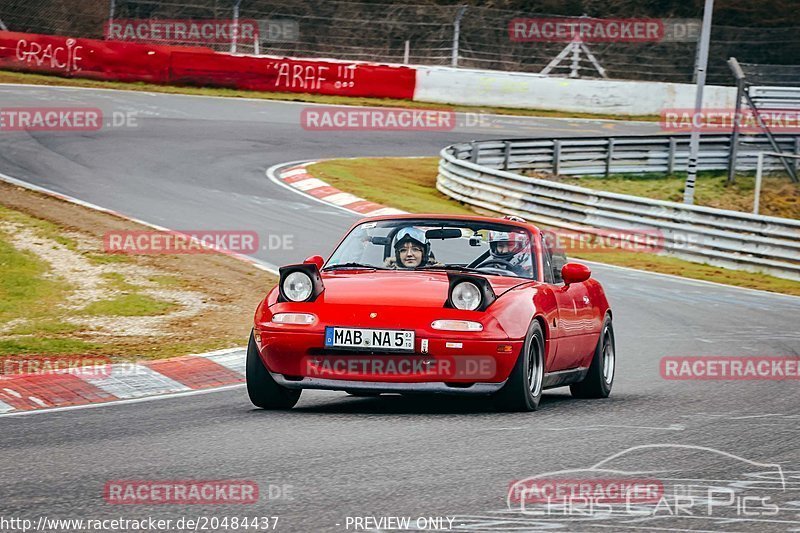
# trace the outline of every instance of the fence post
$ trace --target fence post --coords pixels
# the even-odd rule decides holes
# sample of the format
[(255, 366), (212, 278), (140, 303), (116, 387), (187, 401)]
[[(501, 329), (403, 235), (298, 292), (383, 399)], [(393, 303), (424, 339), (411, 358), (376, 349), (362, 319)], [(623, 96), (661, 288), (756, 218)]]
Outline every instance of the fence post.
[(763, 168), (764, 158), (764, 152), (759, 152), (757, 158), (757, 164), (755, 186), (754, 197), (753, 214), (759, 215), (760, 191), (761, 193), (762, 179)]
[(737, 90), (736, 99), (733, 130), (729, 150), (728, 173), (727, 183), (733, 183), (735, 176), (738, 148), (738, 141), (740, 128), (741, 112), (741, 106), (744, 95), (745, 87), (745, 75), (740, 65), (735, 57), (730, 57), (727, 63), (735, 78)]
[[(104, 33), (104, 39), (108, 39), (111, 34), (111, 25), (113, 24), (115, 16), (116, 0), (110, 0), (109, 5), (108, 28)], [(0, 19), (0, 28), (4, 31), (8, 31), (4, 25)]]
[(674, 173), (677, 144), (677, 140), (673, 137), (669, 137), (669, 142), (668, 167), (667, 172), (669, 176)]
[(614, 150), (614, 138), (609, 138), (608, 140), (606, 161), (605, 176), (607, 178), (610, 176)]
[(458, 65), (459, 44), (460, 32), (460, 28), (461, 20), (467, 8), (467, 5), (463, 5), (458, 8), (454, 22), (454, 27), (452, 51), (451, 66), (456, 68)]
[[(800, 155), (800, 136), (796, 136), (795, 139), (794, 147), (794, 151), (796, 155)], [(800, 164), (800, 159), (796, 158), (794, 160), (794, 166), (796, 173), (798, 169), (798, 164)]]
[(561, 153), (561, 140), (557, 139), (553, 141), (553, 171), (554, 175), (560, 175)]
[(511, 144), (509, 141), (505, 141), (504, 144), (504, 149), (503, 170), (507, 170), (509, 169), (509, 165), (511, 148)]
[(233, 7), (233, 18), (231, 32), (231, 38), (230, 53), (237, 53), (237, 47), (239, 31), (239, 7), (242, 0), (235, 0)]
[(410, 41), (406, 39), (404, 47), (404, 57), (403, 64), (407, 65), (409, 64), (410, 52)]
[(479, 149), (478, 145), (476, 141), (472, 141), (471, 144), (470, 160), (471, 162), (476, 164), (478, 163)]

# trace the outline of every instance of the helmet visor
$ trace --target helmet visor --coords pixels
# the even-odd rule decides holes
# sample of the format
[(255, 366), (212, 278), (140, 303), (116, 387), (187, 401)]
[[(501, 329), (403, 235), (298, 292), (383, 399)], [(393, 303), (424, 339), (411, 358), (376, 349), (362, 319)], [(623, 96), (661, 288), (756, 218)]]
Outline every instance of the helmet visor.
[(395, 248), (404, 240), (413, 240), (423, 246), (428, 242), (425, 232), (419, 228), (415, 227), (406, 227), (399, 230), (395, 237)]

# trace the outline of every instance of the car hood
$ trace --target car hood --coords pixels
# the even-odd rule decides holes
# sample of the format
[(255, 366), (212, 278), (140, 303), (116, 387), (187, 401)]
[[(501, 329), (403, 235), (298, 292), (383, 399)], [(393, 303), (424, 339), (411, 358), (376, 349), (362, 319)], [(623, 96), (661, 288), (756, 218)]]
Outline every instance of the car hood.
[[(422, 307), (441, 307), (448, 297), (449, 282), (447, 272), (396, 271), (346, 271), (324, 272), (322, 276), (324, 286), (323, 301), (330, 304), (368, 304)], [(528, 279), (490, 275), (485, 277), (498, 297), (516, 286), (532, 282)]]

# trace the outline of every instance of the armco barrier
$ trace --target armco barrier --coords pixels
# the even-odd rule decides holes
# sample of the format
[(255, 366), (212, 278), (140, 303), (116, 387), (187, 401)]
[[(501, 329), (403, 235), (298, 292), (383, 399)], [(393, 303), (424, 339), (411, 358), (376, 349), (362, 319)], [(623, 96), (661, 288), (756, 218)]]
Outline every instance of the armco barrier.
[[(627, 173), (670, 173), (687, 167), (688, 161), (690, 136), (686, 134), (655, 136), (574, 137), (559, 139), (518, 139), (511, 141), (488, 141), (455, 145), (461, 158), (469, 158), (472, 162), (506, 170), (529, 170), (564, 175), (605, 175)], [(701, 135), (698, 170), (727, 170), (730, 142), (730, 134)], [(740, 148), (737, 152), (737, 171), (756, 169), (757, 156), (760, 151), (774, 151), (764, 135), (740, 135), (739, 140)], [(800, 153), (800, 136), (778, 134), (775, 138), (782, 152)], [(767, 162), (770, 167), (778, 168), (781, 164), (771, 157)]]
[[(588, 139), (553, 139), (541, 140), (486, 141), (453, 145), (442, 150), (436, 188), (443, 193), (465, 203), (495, 212), (520, 215), (530, 220), (556, 227), (581, 231), (597, 228), (604, 230), (623, 230), (646, 238), (655, 229), (663, 235), (665, 251), (682, 258), (737, 269), (762, 272), (790, 279), (800, 280), (800, 221), (643, 198), (588, 189), (522, 175), (502, 169), (505, 161), (511, 160), (516, 170), (535, 168), (541, 159), (526, 153), (532, 143), (582, 143)], [(595, 167), (585, 166), (580, 173), (589, 174), (598, 173)], [(639, 138), (639, 143), (656, 143), (657, 138)], [(661, 169), (662, 158), (655, 158), (652, 162), (655, 168)], [(646, 161), (639, 163), (640, 172), (647, 171)], [(704, 168), (714, 168), (708, 161)], [(513, 154), (507, 159), (503, 153)]]
[(65, 76), (118, 81), (135, 81), (228, 87), (237, 89), (385, 98), (412, 99), (415, 85), (415, 71), (410, 67), (364, 63), (294, 59), (268, 56), (237, 56), (202, 48), (165, 46), (7, 32), (0, 31), (0, 68)]

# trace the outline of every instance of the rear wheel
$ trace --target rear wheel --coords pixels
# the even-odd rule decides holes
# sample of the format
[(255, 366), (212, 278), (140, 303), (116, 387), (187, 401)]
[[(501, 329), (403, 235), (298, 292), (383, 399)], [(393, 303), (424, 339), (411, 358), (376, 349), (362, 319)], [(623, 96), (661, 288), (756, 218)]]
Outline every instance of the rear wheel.
[(616, 366), (614, 332), (611, 317), (607, 315), (604, 321), (592, 361), (586, 376), (582, 381), (571, 385), (570, 389), (573, 396), (579, 398), (604, 398), (608, 397), (612, 389)]
[(523, 348), (518, 358), (510, 376), (504, 387), (496, 393), (494, 398), (497, 408), (504, 411), (533, 411), (538, 408), (542, 395), (545, 366), (544, 336), (539, 322), (535, 319), (529, 328)]
[(291, 409), (298, 401), (302, 391), (285, 388), (275, 381), (265, 367), (261, 358), (252, 331), (247, 349), (246, 373), (247, 389), (250, 400), (256, 406), (264, 409), (275, 410)]

